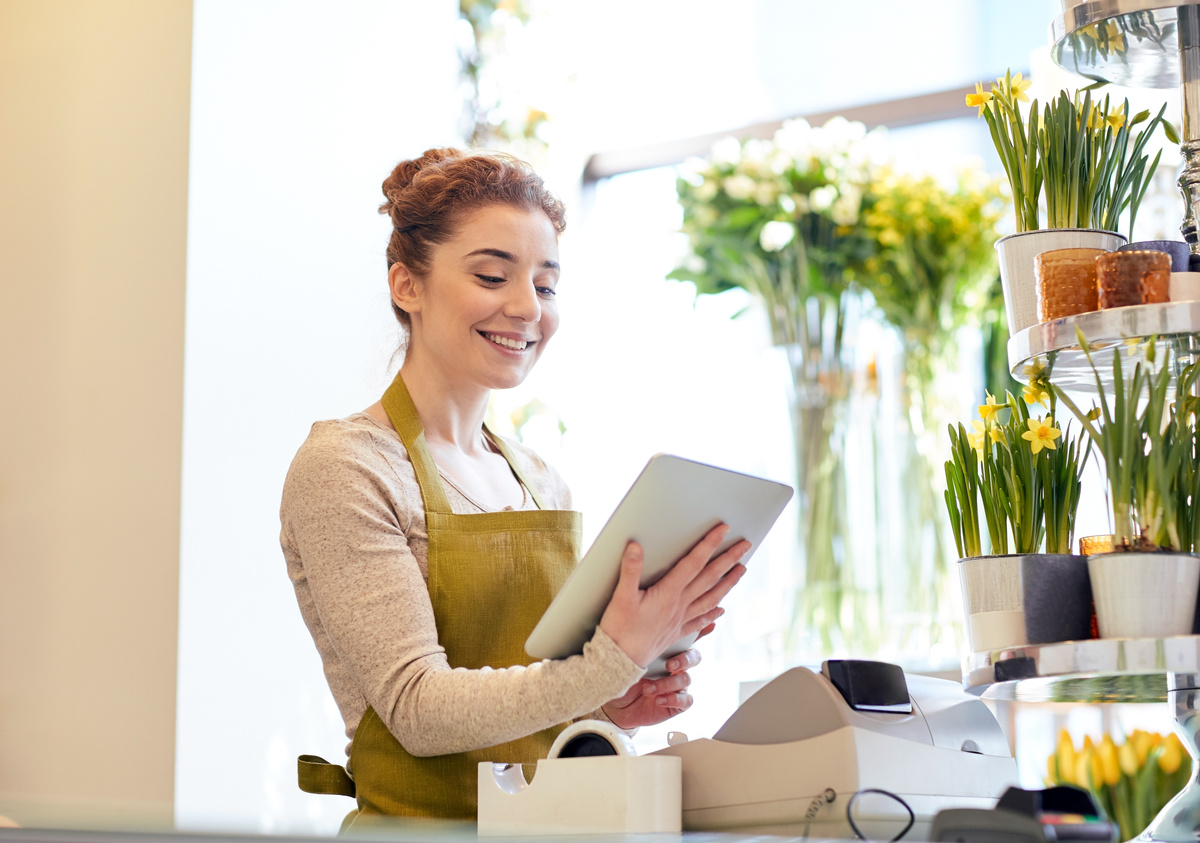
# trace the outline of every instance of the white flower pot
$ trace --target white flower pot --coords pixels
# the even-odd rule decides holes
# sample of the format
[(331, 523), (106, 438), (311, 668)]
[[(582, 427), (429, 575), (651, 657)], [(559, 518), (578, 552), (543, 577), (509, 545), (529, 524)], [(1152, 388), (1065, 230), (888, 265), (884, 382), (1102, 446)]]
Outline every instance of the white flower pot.
[(1023, 599), (1021, 555), (1010, 554), (963, 558), (959, 562), (958, 567), (967, 621), (968, 640), (971, 652), (983, 652), (1017, 647), (1027, 643)]
[(1200, 583), (1200, 556), (1183, 553), (1154, 552), (1150, 553), (1116, 552), (1088, 557), (1088, 567), (1095, 603), (1100, 638), (1158, 638), (1191, 634), (1196, 614), (1198, 587)]
[(1010, 334), (1014, 335), (1027, 328), (1039, 324), (1033, 259), (1039, 254), (1052, 250), (1072, 248), (1095, 248), (1113, 251), (1126, 242), (1126, 237), (1115, 232), (1089, 229), (1043, 229), (1009, 235), (999, 239), (995, 244), (998, 254), (1003, 291)]

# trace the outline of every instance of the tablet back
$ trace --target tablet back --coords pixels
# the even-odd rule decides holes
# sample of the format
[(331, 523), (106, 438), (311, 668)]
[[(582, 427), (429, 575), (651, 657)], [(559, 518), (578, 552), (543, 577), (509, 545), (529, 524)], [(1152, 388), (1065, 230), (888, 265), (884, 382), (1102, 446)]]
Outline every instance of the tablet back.
[[(583, 646), (593, 635), (617, 583), (623, 551), (628, 542), (635, 539), (644, 547), (643, 589), (654, 583), (713, 527), (724, 522), (732, 527), (718, 553), (744, 538), (754, 545), (742, 561), (748, 561), (791, 497), (792, 488), (784, 484), (661, 453), (651, 458), (526, 641), (526, 653), (537, 658), (562, 658), (582, 652)], [(694, 637), (675, 644), (663, 657), (683, 651)]]

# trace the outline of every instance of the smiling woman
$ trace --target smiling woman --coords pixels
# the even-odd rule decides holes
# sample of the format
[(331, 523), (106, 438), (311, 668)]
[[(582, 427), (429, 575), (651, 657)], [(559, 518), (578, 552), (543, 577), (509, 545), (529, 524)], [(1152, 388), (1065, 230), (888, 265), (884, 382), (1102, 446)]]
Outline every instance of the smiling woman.
[(281, 511), (281, 542), (296, 595), (351, 741), (347, 769), (302, 755), (301, 787), (311, 792), (355, 795), (359, 807), (347, 819), (373, 815), (474, 819), (478, 762), (530, 763), (544, 757), (560, 730), (575, 717), (603, 717), (624, 728), (658, 723), (691, 706), (688, 670), (700, 661), (694, 650), (670, 659), (668, 677), (645, 680), (645, 666), (681, 636), (710, 629), (722, 612), (717, 604), (742, 576), (746, 541), (714, 556), (727, 528), (715, 527), (664, 577), (648, 590), (638, 587), (643, 556), (636, 542), (627, 546), (616, 591), (583, 655), (532, 663), (522, 645), (579, 557), (580, 521), (562, 479), (531, 450), (494, 434), (482, 424), (491, 390), (520, 385), (558, 329), (559, 233), (564, 229), (563, 207), (526, 165), (507, 156), (433, 149), (418, 160), (401, 162), (384, 184), (385, 211), (393, 222), (387, 272), (393, 310), (408, 334), (404, 362), (381, 400), (357, 415), (315, 424), (288, 471)]

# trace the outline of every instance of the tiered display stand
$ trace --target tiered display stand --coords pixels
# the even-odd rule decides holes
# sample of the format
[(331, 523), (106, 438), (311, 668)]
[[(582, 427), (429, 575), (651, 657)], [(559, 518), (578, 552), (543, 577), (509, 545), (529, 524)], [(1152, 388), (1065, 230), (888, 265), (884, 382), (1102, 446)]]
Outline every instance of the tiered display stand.
[[(1186, 788), (1168, 804), (1139, 839), (1158, 841), (1200, 841), (1200, 636), (1181, 636), (1163, 639), (1103, 639), (1058, 643), (971, 654), (964, 662), (964, 687), (985, 697), (1008, 700), (1078, 702), (1150, 702), (1166, 700), (1174, 715), (1175, 727), (1193, 759), (1193, 778)], [(1187, 211), (1181, 230), (1194, 255), (1200, 252), (1197, 222), (1200, 218), (1200, 0), (1187, 0), (1166, 6), (1161, 0), (1063, 0), (1064, 11), (1051, 25), (1052, 56), (1064, 69), (1121, 85), (1158, 88), (1181, 87), (1183, 173), (1179, 180)], [(1077, 342), (1076, 328), (1096, 350), (1124, 346), (1123, 364), (1129, 371), (1154, 342), (1157, 359), (1179, 368), (1200, 355), (1200, 302), (1178, 302), (1101, 311), (1034, 326), (1011, 337), (1008, 346), (1009, 365), (1018, 379), (1028, 379), (1027, 366), (1043, 365), (1054, 383), (1085, 398), (1095, 394), (1095, 375)], [(1111, 350), (1095, 357), (1101, 372), (1111, 371)]]

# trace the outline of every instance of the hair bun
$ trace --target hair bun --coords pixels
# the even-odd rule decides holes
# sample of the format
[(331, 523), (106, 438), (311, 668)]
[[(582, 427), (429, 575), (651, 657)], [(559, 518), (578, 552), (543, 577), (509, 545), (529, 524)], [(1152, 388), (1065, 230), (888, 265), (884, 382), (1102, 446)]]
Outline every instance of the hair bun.
[(382, 190), (386, 201), (379, 207), (379, 213), (391, 215), (393, 210), (399, 199), (399, 194), (410, 186), (421, 171), (444, 161), (462, 158), (465, 154), (456, 148), (433, 148), (425, 151), (420, 158), (400, 162), (382, 184)]

